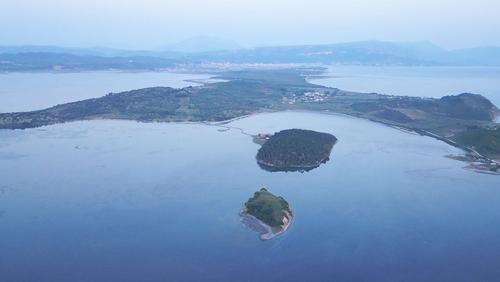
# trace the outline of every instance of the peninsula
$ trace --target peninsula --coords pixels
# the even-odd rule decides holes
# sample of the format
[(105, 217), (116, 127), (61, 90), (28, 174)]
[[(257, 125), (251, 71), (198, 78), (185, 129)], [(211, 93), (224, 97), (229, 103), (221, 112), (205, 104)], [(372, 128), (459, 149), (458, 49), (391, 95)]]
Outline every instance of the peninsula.
[(261, 188), (260, 191), (255, 192), (253, 197), (248, 200), (244, 205), (240, 213), (243, 222), (252, 229), (262, 234), (259, 237), (263, 240), (269, 240), (285, 232), (291, 223), (293, 218), (292, 212), (287, 201), (281, 197), (273, 195), (265, 188)]
[(226, 81), (179, 89), (165, 87), (156, 87), (109, 94), (100, 98), (84, 100), (55, 106), (44, 110), (0, 114), (0, 129), (22, 129), (80, 120), (103, 119), (124, 119), (148, 122), (174, 122), (178, 121), (207, 122), (223, 121), (255, 113), (267, 111), (303, 110), (341, 113), (371, 120), (433, 137), (463, 149), (472, 160), (486, 163), (491, 170), (500, 170), (500, 136), (498, 129), (500, 125), (494, 122), (500, 114), (500, 110), (487, 99), (480, 95), (465, 93), (454, 96), (446, 96), (440, 99), (385, 95), (374, 93), (359, 93), (315, 85), (308, 82), (305, 78), (321, 74), (321, 69), (297, 68), (298, 69), (232, 71), (219, 74), (218, 78)]
[(310, 130), (294, 129), (288, 129), (276, 133), (270, 137), (262, 146), (259, 150), (256, 157), (258, 163), (263, 169), (271, 171), (307, 171), (318, 167), (329, 160), (330, 153), (334, 145), (337, 141), (336, 137), (330, 134)]

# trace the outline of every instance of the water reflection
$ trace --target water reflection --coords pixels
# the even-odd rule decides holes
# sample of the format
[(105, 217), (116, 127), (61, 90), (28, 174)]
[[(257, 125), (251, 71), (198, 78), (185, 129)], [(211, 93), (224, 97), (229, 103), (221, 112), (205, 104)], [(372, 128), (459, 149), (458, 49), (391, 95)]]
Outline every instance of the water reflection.
[(261, 169), (262, 169), (269, 172), (298, 172), (303, 173), (308, 172), (320, 167), (321, 164), (323, 164), (327, 163), (330, 159), (331, 158), (327, 158), (319, 165), (315, 166), (305, 167), (280, 167), (270, 166), (257, 161), (257, 163)]

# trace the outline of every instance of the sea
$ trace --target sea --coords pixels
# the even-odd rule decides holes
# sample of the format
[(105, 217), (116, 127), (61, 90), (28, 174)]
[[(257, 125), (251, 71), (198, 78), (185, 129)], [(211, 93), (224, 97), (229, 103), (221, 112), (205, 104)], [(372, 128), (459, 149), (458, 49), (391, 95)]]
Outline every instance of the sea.
[[(446, 157), (463, 153), (443, 142), (369, 121), (344, 115), (293, 111), (275, 113), (260, 113), (224, 124), (170, 123), (146, 123), (111, 120), (81, 121), (23, 130), (0, 130), (0, 278), (2, 282), (37, 281), (357, 281), (497, 281), (500, 276), (500, 177), (463, 168), (468, 164)], [(259, 147), (247, 134), (270, 133), (289, 128), (299, 128), (331, 133), (338, 138), (328, 162), (309, 172), (269, 172), (261, 169), (254, 159)], [(239, 212), (243, 204), (262, 186), (289, 201), (295, 219), (286, 233), (268, 241), (259, 240), (259, 235), (242, 223)], [(79, 80), (91, 74), (73, 74), (74, 82), (52, 77), (60, 74), (24, 74), (24, 89), (42, 77), (51, 77), (36, 87), (36, 95), (45, 95), (60, 84), (93, 84)], [(184, 76), (147, 81), (141, 79), (151, 74), (142, 74), (137, 87), (161, 85), (179, 87), (187, 83)], [(25, 109), (40, 107), (39, 103), (30, 104), (32, 94), (10, 90), (9, 95), (17, 95), (26, 101)], [(119, 83), (115, 81), (101, 91), (120, 91)], [(12, 103), (3, 110), (10, 111), (22, 108), (23, 103)], [(106, 73), (107, 79), (121, 79)]]
[(494, 103), (498, 107), (500, 107), (500, 67), (415, 67), (393, 66), (326, 66), (326, 71), (323, 78), (309, 80), (313, 83), (345, 90), (360, 92), (407, 96), (428, 97), (439, 98), (449, 95), (457, 95), (463, 93), (469, 93), (480, 94), (484, 96)]

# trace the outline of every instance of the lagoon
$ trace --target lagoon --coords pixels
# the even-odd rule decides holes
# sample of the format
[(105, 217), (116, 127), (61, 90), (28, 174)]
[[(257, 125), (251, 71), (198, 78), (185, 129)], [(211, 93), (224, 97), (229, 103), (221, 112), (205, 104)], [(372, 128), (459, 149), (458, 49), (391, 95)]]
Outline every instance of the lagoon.
[[(476, 173), (462, 168), (466, 164), (444, 157), (449, 154), (460, 154), (460, 150), (434, 139), (406, 132), (368, 121), (347, 116), (302, 112), (280, 112), (254, 115), (231, 122), (229, 126), (238, 127), (251, 134), (270, 133), (289, 128), (302, 128), (331, 133), (338, 138), (329, 162), (307, 173), (268, 172), (259, 168), (255, 158), (259, 146), (238, 130), (221, 131), (218, 126), (186, 123), (141, 123), (130, 121), (82, 121), (25, 130), (0, 130), (0, 251), (0, 271), (3, 281), (222, 281), (246, 280), (281, 281), (290, 279), (308, 281), (493, 281), (499, 277), (500, 243), (500, 181), (498, 176)], [(263, 186), (287, 199), (294, 211), (294, 222), (284, 235), (264, 242), (241, 222), (238, 214), (242, 205), (252, 193)]]
[(489, 99), (500, 108), (500, 67), (415, 67), (393, 66), (327, 66), (327, 70), (325, 78), (311, 80), (312, 83), (339, 88), (345, 90), (370, 93), (373, 92), (384, 94), (407, 96), (428, 97), (438, 98), (448, 95), (455, 95), (467, 92), (477, 94), (481, 94)]

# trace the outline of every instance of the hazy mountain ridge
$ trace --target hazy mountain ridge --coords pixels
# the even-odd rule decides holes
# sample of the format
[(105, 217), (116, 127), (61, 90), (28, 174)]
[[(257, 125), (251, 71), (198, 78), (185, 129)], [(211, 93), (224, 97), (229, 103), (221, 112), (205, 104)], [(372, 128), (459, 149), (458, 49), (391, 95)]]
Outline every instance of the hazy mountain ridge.
[(481, 47), (451, 50), (447, 50), (428, 42), (412, 42), (404, 43), (377, 41), (373, 40), (355, 42), (319, 45), (311, 45), (264, 47), (238, 50), (231, 52), (214, 52), (210, 54), (199, 54), (200, 58), (207, 57), (217, 60), (223, 60), (240, 62), (298, 63), (328, 63), (371, 65), (375, 64), (386, 65), (467, 65), (500, 66), (500, 47)]
[(65, 53), (34, 52), (28, 53), (14, 53), (0, 54), (0, 71), (36, 71), (59, 70), (70, 70), (74, 71), (87, 70), (107, 70), (111, 69), (124, 70), (156, 70), (175, 66), (174, 62), (170, 59), (155, 57), (144, 56), (122, 57), (109, 57), (84, 55), (77, 55)]
[[(194, 40), (176, 46), (174, 50), (182, 50), (186, 52), (174, 51), (124, 50), (108, 48), (69, 48), (49, 46), (0, 46), (0, 71), (31, 70), (52, 69), (55, 64), (65, 68), (74, 68), (73, 64), (65, 65), (60, 62), (66, 62), (69, 57), (73, 56), (72, 60), (85, 64), (85, 60), (93, 61), (95, 69), (104, 69), (109, 68), (109, 61), (141, 61), (141, 64), (112, 64), (112, 68), (125, 69), (156, 69), (179, 64), (224, 63), (244, 64), (249, 63), (280, 64), (296, 63), (309, 64), (344, 64), (367, 65), (403, 65), (434, 66), (500, 66), (500, 47), (481, 47), (451, 50), (447, 50), (428, 42), (409, 42), (405, 43), (377, 41), (365, 41), (319, 45), (277, 46), (202, 52), (194, 52), (197, 48)], [(222, 48), (221, 44), (215, 43), (211, 46), (204, 46), (205, 49)], [(228, 48), (235, 45), (227, 44)]]

